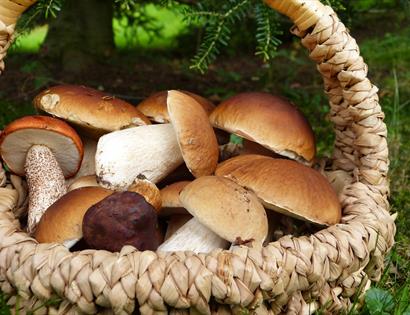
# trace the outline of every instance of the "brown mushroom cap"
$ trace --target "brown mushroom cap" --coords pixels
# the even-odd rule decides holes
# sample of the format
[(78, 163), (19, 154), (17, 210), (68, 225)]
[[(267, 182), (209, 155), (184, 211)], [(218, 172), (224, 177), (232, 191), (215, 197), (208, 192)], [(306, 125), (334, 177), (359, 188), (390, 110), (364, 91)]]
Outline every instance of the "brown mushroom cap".
[(167, 101), (170, 118), (173, 127), (176, 133), (178, 141), (185, 163), (192, 174), (196, 177), (204, 176), (212, 174), (216, 168), (219, 154), (219, 150), (216, 137), (212, 127), (209, 122), (209, 119), (205, 111), (195, 99), (188, 95), (178, 91), (169, 91)]
[(69, 85), (58, 85), (50, 88), (40, 93), (33, 101), (35, 107), (41, 111), (68, 121), (77, 127), (84, 134), (93, 138), (97, 138), (102, 135), (113, 131), (137, 126), (150, 124), (149, 119), (143, 115), (140, 111), (130, 104), (109, 94), (85, 86)]
[(43, 145), (50, 149), (57, 161), (65, 177), (67, 178), (75, 175), (80, 168), (83, 156), (83, 145), (81, 140), (76, 131), (65, 122), (55, 118), (43, 116), (27, 116), (16, 120), (8, 125), (4, 130), (0, 138), (0, 151), (3, 159), (11, 171), (20, 176), (25, 176), (25, 171), (24, 167), (26, 159), (26, 154), (33, 145)]
[[(137, 106), (137, 110), (138, 109), (153, 122), (162, 123), (166, 123), (170, 122), (167, 106), (167, 91), (161, 91), (151, 95)], [(196, 94), (186, 91), (180, 91), (195, 99), (202, 107), (206, 112), (209, 115), (215, 107), (210, 101)]]
[(296, 107), (285, 99), (265, 93), (252, 92), (250, 93), (242, 93), (232, 97), (221, 103), (210, 115), (210, 121), (214, 127), (223, 129), (257, 143), (279, 154), (293, 159), (310, 162), (312, 161), (315, 155), (316, 151), (314, 135), (311, 127), (306, 119)]
[(160, 190), (161, 197), (162, 203), (162, 207), (159, 213), (159, 216), (167, 216), (177, 214), (188, 214), (187, 210), (183, 206), (180, 200), (179, 195), (183, 188), (191, 182), (189, 181), (180, 181), (182, 182), (177, 182), (167, 186)]
[(262, 205), (254, 193), (240, 186), (234, 182), (226, 178), (217, 176), (205, 176), (197, 179), (186, 186), (180, 193), (180, 199), (184, 207), (202, 224), (224, 239), (233, 242), (239, 238), (243, 240), (248, 240), (252, 239), (262, 244), (266, 237), (268, 232), (268, 225), (266, 212)]
[(160, 190), (162, 202), (162, 207), (170, 207), (174, 208), (178, 207), (182, 207), (182, 204), (179, 198), (179, 195), (183, 188), (191, 182), (192, 181), (182, 181), (171, 184)]
[(142, 251), (145, 250), (156, 250), (159, 244), (157, 227), (158, 225), (156, 211), (142, 196), (136, 193), (127, 191), (114, 193), (93, 206), (86, 212), (83, 222), (83, 230), (84, 238), (91, 247), (98, 249), (103, 249), (114, 252), (119, 251), (125, 245), (131, 245)]
[(273, 159), (269, 157), (256, 155), (243, 155), (231, 159), (224, 162), (219, 165), (216, 171), (216, 175), (226, 177), (234, 181), (240, 185), (254, 191), (263, 203), (265, 207), (281, 213), (307, 221), (323, 225), (330, 225), (338, 223), (341, 217), (341, 206), (337, 196), (334, 190), (324, 176), (317, 171), (294, 161), (282, 159)]
[(35, 235), (36, 240), (41, 243), (47, 243), (56, 242), (63, 243), (70, 240), (74, 240), (82, 238), (82, 223), (84, 215), (89, 208), (114, 192), (100, 187), (85, 187), (74, 190), (66, 194), (50, 206), (41, 218), (36, 230)]

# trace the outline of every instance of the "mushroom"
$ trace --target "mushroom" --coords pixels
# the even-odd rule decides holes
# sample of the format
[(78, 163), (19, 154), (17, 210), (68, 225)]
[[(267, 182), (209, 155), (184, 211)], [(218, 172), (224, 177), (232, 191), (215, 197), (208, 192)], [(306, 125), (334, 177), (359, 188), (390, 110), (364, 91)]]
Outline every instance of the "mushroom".
[(215, 171), (218, 160), (219, 152), (217, 140), (207, 114), (197, 101), (190, 96), (179, 91), (168, 91), (167, 103), (170, 120), (175, 131), (185, 164), (192, 174), (196, 177), (211, 175)]
[(143, 196), (148, 203), (151, 204), (158, 212), (161, 208), (161, 196), (160, 191), (155, 184), (147, 180), (146, 178), (142, 177), (137, 177), (134, 181), (132, 185), (128, 187), (128, 191), (134, 192), (139, 194)]
[(98, 249), (103, 249), (114, 252), (119, 251), (125, 245), (131, 245), (142, 251), (147, 250), (156, 250), (159, 244), (157, 215), (155, 209), (140, 195), (136, 193), (127, 191), (125, 192), (117, 192), (107, 197), (91, 207), (86, 213), (83, 220), (83, 233), (85, 241), (93, 248)]
[(212, 174), (216, 168), (218, 157), (218, 147), (216, 138), (206, 113), (200, 105), (191, 97), (179, 91), (169, 91), (167, 100), (170, 117), (172, 124), (162, 124), (136, 127), (110, 133), (101, 137), (97, 145), (96, 162), (96, 172), (99, 183), (107, 188), (115, 190), (126, 190), (136, 178), (141, 176), (155, 184), (159, 182), (179, 166), (183, 159), (190, 172), (196, 177)]
[(74, 176), (80, 167), (83, 154), (83, 146), (80, 138), (77, 134), (68, 124), (55, 118), (40, 116), (27, 116), (14, 121), (5, 128), (0, 138), (0, 151), (3, 159), (11, 171), (20, 176), (26, 176), (29, 194), (28, 225), (28, 232), (32, 233), (45, 210), (52, 204), (66, 193), (66, 187), (64, 178)]
[(88, 176), (83, 176), (78, 178), (74, 181), (68, 187), (67, 191), (69, 192), (76, 189), (84, 187), (97, 187), (101, 186), (97, 183), (97, 179), (95, 175), (86, 175)]
[(89, 176), (94, 175), (95, 177), (95, 158), (97, 147), (97, 141), (93, 139), (87, 137), (83, 137), (82, 140), (83, 143), (84, 153), (80, 169), (79, 170), (75, 176), (66, 180), (66, 185), (69, 186), (76, 180), (85, 176)]
[(245, 241), (253, 242), (255, 246), (262, 245), (268, 233), (268, 227), (267, 216), (265, 210), (254, 193), (223, 177), (213, 176), (205, 176), (197, 179), (186, 186), (180, 193), (180, 199), (184, 208), (188, 210), (194, 217), (183, 226), (158, 248), (159, 251), (182, 251), (189, 250), (198, 253), (206, 253), (218, 248), (226, 248), (230, 242)]
[(160, 191), (161, 194), (162, 206), (158, 216), (167, 218), (167, 228), (165, 236), (165, 241), (180, 228), (192, 218), (188, 211), (184, 208), (179, 198), (179, 195), (183, 188), (191, 182), (189, 181), (180, 181), (182, 182), (177, 182), (165, 187)]
[(251, 93), (242, 93), (228, 99), (217, 106), (210, 116), (210, 120), (213, 126), (230, 132), (249, 140), (253, 141), (278, 154), (298, 161), (310, 165), (313, 161), (316, 151), (314, 135), (311, 127), (306, 119), (298, 109), (293, 104), (282, 98), (265, 93), (249, 92)]
[(173, 128), (170, 124), (161, 124), (159, 125), (150, 125), (131, 128), (110, 133), (101, 137), (98, 142), (96, 157), (96, 173), (98, 182), (106, 188), (114, 190), (126, 190), (133, 182), (138, 177), (142, 176), (153, 183), (157, 183), (181, 164), (183, 160)]
[(114, 131), (137, 126), (150, 124), (149, 119), (143, 115), (140, 111), (130, 104), (109, 94), (88, 87), (75, 85), (59, 85), (50, 88), (42, 92), (34, 99), (33, 104), (40, 112), (47, 113), (65, 120), (74, 125), (85, 136), (97, 139), (104, 134)]
[[(167, 101), (168, 91), (161, 91), (155, 93), (151, 95), (140, 103), (137, 107), (138, 111), (139, 110), (152, 121), (158, 123), (169, 123), (170, 121), (167, 106)], [(180, 91), (196, 100), (194, 101), (198, 102), (208, 115), (210, 114), (215, 107), (210, 101), (196, 94), (186, 91)]]
[(56, 242), (64, 244), (66, 247), (70, 248), (75, 244), (83, 237), (82, 228), (82, 224), (83, 218), (87, 210), (92, 206), (113, 193), (114, 192), (100, 187), (83, 187), (69, 192), (63, 196), (49, 207), (41, 218), (34, 235), (36, 240), (41, 243), (47, 243)]
[(291, 160), (279, 159), (274, 159), (269, 157), (257, 155), (243, 155), (231, 159), (224, 162), (219, 165), (216, 171), (216, 176), (223, 176), (232, 180), (244, 187), (253, 191), (258, 197), (266, 208), (273, 210), (286, 215), (306, 221), (322, 225), (330, 225), (338, 223), (341, 217), (341, 206), (336, 193), (325, 177), (317, 171), (304, 165)]

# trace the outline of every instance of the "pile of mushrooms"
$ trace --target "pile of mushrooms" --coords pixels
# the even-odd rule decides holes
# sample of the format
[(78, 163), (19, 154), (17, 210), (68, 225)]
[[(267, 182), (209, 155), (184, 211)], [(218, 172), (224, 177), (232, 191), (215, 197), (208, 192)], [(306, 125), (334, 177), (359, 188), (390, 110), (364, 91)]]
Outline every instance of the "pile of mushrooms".
[[(28, 193), (27, 223), (22, 220), (28, 233), (41, 243), (57, 242), (73, 250), (91, 248), (118, 251), (125, 245), (132, 245), (141, 250), (210, 252), (215, 249), (239, 245), (258, 247), (287, 233), (298, 235), (298, 227), (304, 224), (319, 228), (339, 223), (341, 216), (341, 208), (336, 191), (326, 177), (313, 168), (316, 152), (314, 134), (307, 120), (295, 105), (283, 98), (266, 93), (252, 92), (235, 95), (215, 107), (209, 100), (190, 92), (174, 90), (157, 92), (146, 99), (136, 107), (109, 94), (86, 87), (71, 85), (60, 85), (48, 89), (39, 94), (33, 102), (40, 115), (23, 117), (9, 124), (2, 133), (0, 139), (0, 152), (3, 162), (10, 172), (26, 178)], [(242, 143), (229, 143), (230, 135), (242, 138)]]

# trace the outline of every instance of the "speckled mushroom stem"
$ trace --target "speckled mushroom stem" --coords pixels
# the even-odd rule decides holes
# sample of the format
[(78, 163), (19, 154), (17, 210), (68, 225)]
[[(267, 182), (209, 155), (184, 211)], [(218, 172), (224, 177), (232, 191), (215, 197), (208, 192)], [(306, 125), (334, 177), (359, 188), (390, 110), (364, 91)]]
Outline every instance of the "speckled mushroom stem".
[(192, 218), (172, 235), (169, 239), (165, 241), (162, 245), (158, 247), (158, 251), (162, 251), (166, 252), (171, 251), (192, 251), (196, 253), (208, 253), (217, 248), (228, 248), (229, 242), (225, 240), (199, 222), (196, 218)]
[(43, 145), (34, 145), (29, 150), (26, 157), (25, 168), (29, 194), (28, 222), (27, 233), (33, 233), (41, 217), (48, 207), (64, 195), (67, 191), (65, 184), (65, 179), (62, 171), (58, 163), (50, 149)]

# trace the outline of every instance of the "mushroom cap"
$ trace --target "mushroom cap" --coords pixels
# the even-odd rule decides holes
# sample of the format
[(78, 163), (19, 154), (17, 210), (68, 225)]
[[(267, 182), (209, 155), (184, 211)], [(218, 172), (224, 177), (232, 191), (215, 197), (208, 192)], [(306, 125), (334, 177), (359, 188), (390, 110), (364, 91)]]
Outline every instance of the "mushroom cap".
[(120, 250), (125, 245), (131, 245), (142, 251), (145, 250), (156, 250), (159, 244), (157, 215), (155, 210), (142, 196), (137, 193), (125, 191), (115, 193), (102, 200), (93, 206), (86, 212), (83, 222), (83, 230), (84, 238), (91, 247), (98, 249), (103, 249), (115, 252)]
[(180, 199), (184, 207), (201, 223), (224, 239), (233, 242), (239, 238), (243, 240), (248, 240), (252, 239), (261, 243), (265, 240), (268, 232), (268, 224), (266, 212), (264, 208), (254, 193), (244, 188), (227, 178), (216, 176), (205, 176), (197, 179), (186, 186), (180, 193)]
[[(159, 123), (169, 123), (170, 121), (167, 106), (167, 91), (161, 91), (153, 94), (139, 104), (138, 103), (137, 108), (147, 117), (152, 121)], [(180, 91), (190, 96), (196, 100), (202, 107), (206, 112), (208, 116), (212, 111), (215, 107), (210, 101), (203, 97), (193, 93), (184, 90)]]
[(95, 138), (112, 131), (143, 125), (151, 124), (149, 119), (143, 115), (140, 111), (130, 104), (109, 94), (88, 87), (75, 85), (58, 85), (45, 90), (35, 97), (33, 104), (38, 110), (63, 119), (71, 123), (77, 127), (86, 135)]
[(47, 243), (56, 242), (63, 243), (72, 240), (77, 240), (82, 238), (82, 223), (84, 215), (89, 208), (114, 192), (100, 187), (83, 187), (67, 193), (49, 207), (41, 218), (36, 230), (35, 235), (36, 240), (41, 243)]
[(167, 216), (177, 214), (186, 214), (187, 210), (183, 206), (180, 200), (179, 195), (183, 188), (191, 182), (189, 181), (180, 181), (167, 186), (160, 190), (162, 205), (161, 211), (159, 212), (159, 216)]
[(330, 225), (338, 223), (341, 217), (341, 206), (336, 193), (324, 176), (317, 171), (304, 165), (291, 160), (279, 159), (273, 159), (269, 157), (257, 155), (243, 155), (231, 159), (224, 162), (219, 165), (216, 171), (216, 175), (226, 177), (251, 190), (260, 198), (266, 208), (300, 219), (323, 225)]
[(311, 162), (315, 156), (316, 150), (314, 135), (312, 129), (307, 120), (299, 110), (291, 103), (283, 98), (266, 93), (254, 92), (242, 93), (232, 97), (221, 103), (210, 115), (210, 120), (213, 126), (230, 132), (255, 142), (281, 155), (304, 162)]
[(50, 149), (57, 161), (63, 173), (66, 178), (74, 176), (80, 168), (83, 156), (83, 145), (81, 140), (76, 131), (65, 122), (55, 118), (44, 116), (27, 116), (16, 120), (8, 125), (4, 130), (0, 138), (0, 151), (3, 159), (11, 171), (20, 176), (25, 176), (25, 171), (24, 167), (28, 150), (34, 145), (44, 145)]
[(143, 196), (148, 203), (151, 204), (158, 212), (161, 208), (161, 196), (160, 191), (157, 186), (153, 183), (144, 178), (139, 178), (137, 177), (134, 181), (132, 185), (128, 187), (128, 191), (134, 192), (139, 194)]
[(208, 115), (196, 100), (190, 96), (179, 91), (168, 91), (167, 105), (168, 103), (168, 111), (172, 125), (176, 133), (180, 149), (186, 165), (192, 174), (196, 177), (210, 175), (215, 171), (219, 155), (219, 149), (216, 137), (212, 127), (209, 121)]
[(67, 192), (84, 187), (99, 187), (99, 185), (97, 182), (96, 176), (94, 175), (87, 175), (85, 176), (84, 176), (77, 178), (73, 181), (71, 183), (68, 187)]

